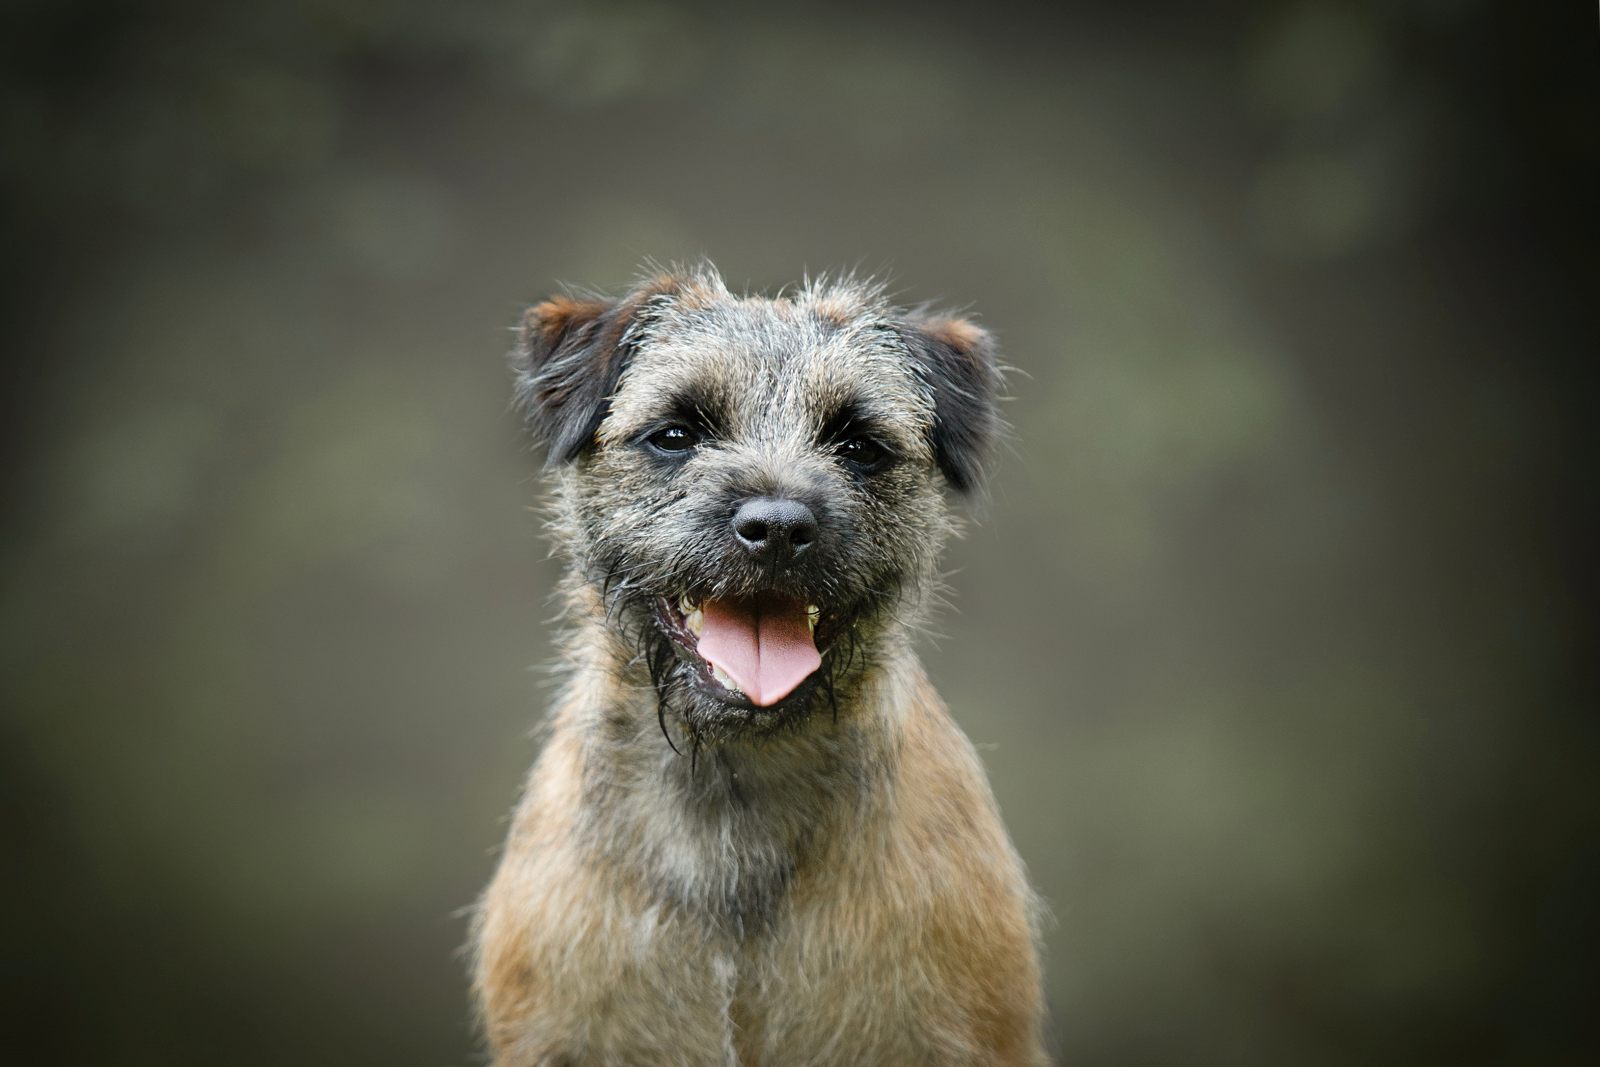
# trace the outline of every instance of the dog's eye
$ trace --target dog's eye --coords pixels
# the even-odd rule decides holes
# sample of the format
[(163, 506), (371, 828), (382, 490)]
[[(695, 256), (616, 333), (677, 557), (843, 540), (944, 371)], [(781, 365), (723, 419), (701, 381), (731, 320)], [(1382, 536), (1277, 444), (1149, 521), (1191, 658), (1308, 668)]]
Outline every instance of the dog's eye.
[(646, 444), (659, 453), (676, 455), (684, 453), (694, 448), (698, 443), (698, 436), (689, 428), (679, 425), (673, 425), (657, 431), (646, 438)]
[(880, 466), (888, 456), (887, 451), (881, 444), (867, 436), (855, 436), (842, 441), (837, 447), (838, 454), (847, 462), (861, 471), (870, 471)]

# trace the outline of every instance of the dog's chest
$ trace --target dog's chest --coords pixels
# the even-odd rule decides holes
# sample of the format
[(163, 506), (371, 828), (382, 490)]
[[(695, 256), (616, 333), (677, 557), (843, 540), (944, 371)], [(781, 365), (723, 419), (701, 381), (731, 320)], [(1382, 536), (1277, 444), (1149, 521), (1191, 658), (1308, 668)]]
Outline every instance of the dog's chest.
[[(861, 861), (876, 852), (869, 842), (882, 836), (859, 806), (816, 803), (816, 791), (787, 796), (780, 810), (761, 803), (773, 799), (751, 784), (739, 802), (691, 812), (663, 804), (640, 809), (646, 839), (653, 840), (646, 892), (673, 919), (657, 928), (674, 935), (637, 948), (649, 955), (664, 1003), (684, 1004), (672, 991), (685, 988), (707, 990), (697, 1006), (711, 1014), (694, 1029), (724, 1033), (724, 1062), (739, 1065), (838, 1062), (913, 1062), (924, 1034), (905, 1028), (907, 999), (918, 995), (904, 980), (905, 957), (883, 956), (883, 948), (910, 934), (891, 916), (896, 893), (882, 864)], [(702, 950), (683, 953), (685, 931), (699, 931), (688, 938)]]
[(693, 916), (737, 941), (770, 931), (786, 911), (792, 886), (799, 880), (827, 867), (837, 841), (859, 833), (865, 817), (861, 776), (841, 772), (836, 758), (801, 761), (790, 751), (782, 763), (714, 757), (687, 773), (682, 761), (667, 765), (644, 789), (612, 792), (591, 828), (591, 841), (643, 876), (648, 892), (671, 909)]
[(781, 809), (738, 802), (695, 806), (645, 804), (639, 812), (649, 860), (643, 867), (652, 895), (737, 944), (772, 929), (784, 911), (789, 892), (797, 877), (817, 862), (817, 842), (831, 830), (832, 819), (812, 805), (794, 805)]
[(897, 912), (893, 886), (865, 884), (860, 870), (819, 871), (807, 870), (795, 878), (771, 926), (732, 945), (728, 959), (733, 969), (727, 1017), (734, 1062), (740, 1064), (932, 1062), (928, 1028), (915, 1022), (928, 1017), (927, 1005), (938, 996), (918, 975), (926, 970), (915, 959), (921, 935), (912, 916)]
[[(766, 926), (737, 935), (729, 932), (724, 921), (710, 915), (650, 909), (611, 931), (617, 942), (597, 955), (630, 961), (611, 984), (614, 1024), (594, 1040), (619, 1062), (719, 1063), (733, 1067), (781, 1067), (788, 1064), (933, 1062), (921, 1004), (933, 991), (917, 985), (918, 966), (907, 957), (884, 956), (884, 929), (894, 921), (875, 901), (852, 902), (862, 887), (841, 885), (825, 896), (809, 873), (801, 873)], [(862, 933), (859, 941), (838, 936), (852, 924)], [(593, 954), (601, 947), (591, 942), (568, 950)]]

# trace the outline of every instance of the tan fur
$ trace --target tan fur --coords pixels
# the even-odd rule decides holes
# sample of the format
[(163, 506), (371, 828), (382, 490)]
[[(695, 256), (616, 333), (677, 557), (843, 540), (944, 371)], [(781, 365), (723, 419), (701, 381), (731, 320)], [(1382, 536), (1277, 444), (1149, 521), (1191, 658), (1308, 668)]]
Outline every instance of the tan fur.
[[(747, 736), (734, 732), (702, 749), (686, 720), (658, 726), (657, 688), (583, 564), (585, 529), (610, 538), (652, 520), (626, 511), (627, 500), (652, 490), (650, 469), (634, 466), (630, 427), (655, 400), (654, 386), (714, 367), (706, 396), (740, 389), (755, 411), (771, 412), (751, 362), (706, 354), (705, 340), (674, 342), (659, 324), (654, 348), (640, 355), (597, 433), (599, 454), (560, 471), (556, 527), (575, 563), (568, 584), (567, 682), (476, 921), (476, 994), (497, 1067), (568, 1064), (799, 1067), (803, 1065), (1035, 1065), (1043, 1062), (1034, 898), (1000, 820), (980, 762), (927, 680), (904, 624), (876, 623), (860, 667), (840, 673), (836, 714), (816, 709), (789, 728)], [(916, 579), (900, 602), (907, 613), (922, 603), (945, 520), (933, 463), (907, 429), (899, 516), (883, 515), (871, 545)], [(784, 364), (802, 394), (785, 402), (802, 411), (845, 372), (874, 385), (890, 415), (930, 410), (911, 374), (891, 375), (868, 360), (885, 357), (881, 333), (865, 331), (879, 347), (858, 358), (816, 342), (816, 365)], [(622, 332), (623, 315), (567, 300), (536, 307), (526, 328), (551, 338), (587, 329)], [(851, 292), (829, 291), (815, 301), (823, 319), (860, 321), (883, 310)], [(690, 286), (695, 306), (729, 317), (792, 314), (790, 305), (754, 306)], [(967, 349), (987, 338), (964, 321), (940, 320), (935, 341)], [(795, 451), (790, 462), (828, 473), (827, 456)], [(658, 730), (695, 743), (692, 755), (674, 751)], [(805, 427), (800, 416), (764, 425)], [(753, 451), (734, 466), (760, 466)], [(773, 429), (756, 437), (777, 449)]]
[[(500, 1067), (553, 1063), (782, 1065), (877, 1064), (1039, 1064), (1039, 974), (1035, 957), (1032, 897), (998, 817), (979, 760), (908, 653), (886, 670), (860, 714), (884, 777), (867, 801), (827, 810), (826, 840), (794, 880), (770, 932), (742, 938), (683, 907), (652, 898), (639, 874), (595, 846), (593, 823), (626, 840), (651, 832), (636, 815), (582, 811), (590, 762), (607, 758), (599, 707), (619, 695), (614, 679), (595, 665), (580, 669), (516, 815), (501, 866), (481, 905), (477, 985), (488, 1034)], [(666, 802), (643, 775), (619, 810), (648, 811)], [(648, 719), (650, 697), (625, 694)]]

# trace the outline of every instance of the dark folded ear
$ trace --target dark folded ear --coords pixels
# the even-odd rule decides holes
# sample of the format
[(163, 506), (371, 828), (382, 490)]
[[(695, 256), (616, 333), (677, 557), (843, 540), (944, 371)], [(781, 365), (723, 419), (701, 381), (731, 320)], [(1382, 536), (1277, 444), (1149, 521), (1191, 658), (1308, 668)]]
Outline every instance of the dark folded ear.
[(554, 297), (526, 311), (511, 358), (516, 378), (516, 396), (534, 436), (545, 443), (547, 466), (573, 461), (592, 443), (649, 312), (676, 289), (676, 279), (664, 276), (640, 285), (622, 299)]
[(931, 439), (936, 460), (949, 486), (966, 495), (980, 486), (989, 456), (1001, 425), (996, 401), (1001, 383), (997, 347), (991, 335), (966, 319), (917, 313), (908, 317), (898, 328), (910, 347), (917, 373), (931, 392), (935, 408)]

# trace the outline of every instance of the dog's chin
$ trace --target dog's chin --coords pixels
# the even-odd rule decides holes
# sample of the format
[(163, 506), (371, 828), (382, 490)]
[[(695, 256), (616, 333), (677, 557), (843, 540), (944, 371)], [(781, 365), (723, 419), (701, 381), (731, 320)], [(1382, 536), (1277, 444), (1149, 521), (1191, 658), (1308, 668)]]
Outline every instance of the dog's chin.
[(682, 668), (674, 686), (680, 696), (673, 702), (698, 741), (718, 743), (746, 739), (760, 739), (797, 728), (808, 720), (818, 706), (826, 716), (829, 703), (825, 685), (814, 675), (781, 701), (770, 706), (757, 706), (738, 693), (723, 695), (702, 687), (687, 669)]

